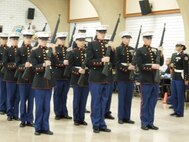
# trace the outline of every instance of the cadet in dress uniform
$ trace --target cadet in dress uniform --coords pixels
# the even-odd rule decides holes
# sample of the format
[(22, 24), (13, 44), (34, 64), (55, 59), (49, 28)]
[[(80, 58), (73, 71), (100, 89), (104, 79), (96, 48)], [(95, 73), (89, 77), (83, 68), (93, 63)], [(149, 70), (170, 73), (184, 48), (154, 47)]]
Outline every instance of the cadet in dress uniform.
[[(140, 115), (141, 121), (141, 129), (146, 130), (152, 129), (154, 130), (158, 130), (159, 128), (155, 126), (154, 125), (154, 116), (155, 108), (157, 101), (159, 90), (159, 82), (157, 82), (155, 78), (157, 71), (159, 71), (160, 65), (163, 65), (163, 56), (161, 51), (161, 55), (157, 53), (159, 52), (158, 49), (154, 48), (150, 46), (151, 44), (153, 32), (144, 32), (143, 35), (143, 39), (144, 43), (143, 47), (142, 47), (137, 50), (136, 57), (136, 61), (139, 68), (140, 73), (141, 93), (141, 117)], [(159, 55), (158, 57), (156, 56)], [(157, 61), (158, 58), (158, 63)]]
[[(81, 33), (86, 34), (87, 31), (85, 27), (80, 27), (79, 26), (78, 31), (77, 33)], [(77, 48), (77, 45), (75, 41), (74, 40), (72, 47), (74, 48), (72, 49)]]
[(31, 63), (27, 61), (31, 53), (32, 45), (31, 47), (32, 37), (35, 34), (31, 31), (27, 30), (28, 31), (23, 31), (23, 41), (24, 39), (22, 46), (19, 48), (18, 49), (16, 53), (16, 61), (18, 73), (18, 77), (17, 82), (19, 90), (20, 100), (20, 121), (21, 119), (20, 127), (31, 126), (33, 126), (33, 104), (34, 98), (31, 86), (33, 78), (33, 74), (32, 69), (29, 74), (28, 80), (23, 79), (22, 76), (26, 68), (27, 68), (31, 67)]
[(52, 92), (52, 88), (54, 85), (53, 77), (52, 80), (49, 80), (45, 78), (44, 79), (45, 69), (52, 64), (49, 57), (47, 57), (47, 53), (46, 53), (48, 49), (47, 47), (47, 43), (49, 36), (50, 35), (44, 32), (39, 32), (37, 33), (39, 46), (34, 48), (31, 53), (29, 60), (30, 63), (32, 63), (32, 66), (35, 72), (34, 78), (32, 84), (32, 88), (34, 91), (34, 95), (36, 108), (35, 119), (35, 135), (39, 135), (42, 133), (49, 135), (53, 135), (53, 132), (50, 131), (49, 125), (50, 105), (51, 96)]
[(53, 100), (54, 102), (54, 111), (56, 116), (55, 117), (56, 120), (60, 120), (62, 118), (68, 119), (72, 119), (73, 118), (68, 115), (67, 105), (66, 107), (67, 101), (67, 97), (70, 86), (70, 82), (69, 77), (65, 77), (64, 74), (65, 65), (68, 65), (68, 60), (64, 59), (66, 58), (66, 53), (67, 47), (65, 47), (65, 42), (67, 35), (67, 33), (59, 32), (61, 33), (57, 33), (56, 37), (58, 46), (55, 49), (56, 55), (55, 57), (57, 62), (55, 66), (53, 66), (53, 74), (55, 81), (56, 79), (56, 84), (55, 84)]
[[(87, 125), (87, 123), (85, 121), (85, 109), (88, 95), (89, 91), (88, 82), (88, 70), (84, 69), (82, 68), (84, 68), (83, 64), (87, 64), (85, 62), (85, 56), (86, 52), (85, 47), (85, 34), (83, 34), (79, 33), (74, 36), (76, 45), (77, 45), (77, 48), (74, 48), (73, 52), (72, 50), (69, 59), (69, 63), (71, 67), (71, 84), (73, 88), (73, 96), (74, 94), (73, 103), (73, 111), (74, 121), (74, 125)], [(78, 83), (79, 77), (80, 79), (81, 74), (83, 74), (85, 75), (84, 79), (85, 79), (83, 86), (80, 86)]]
[(18, 47), (18, 43), (19, 35), (18, 33), (13, 33), (9, 36), (11, 43), (11, 47), (6, 49), (4, 53), (3, 62), (6, 70), (4, 74), (3, 80), (7, 81), (6, 82), (7, 98), (7, 120), (10, 121), (13, 119), (18, 120), (19, 120), (19, 100), (18, 88), (16, 82), (17, 80), (14, 75), (16, 70), (16, 64), (15, 60), (16, 52)]
[[(113, 74), (113, 80), (111, 84), (111, 88), (112, 86), (110, 93), (108, 101), (106, 106), (105, 115), (105, 119), (115, 120), (113, 119), (116, 119), (112, 116), (111, 112), (112, 113), (110, 109), (111, 107), (112, 93), (113, 95), (114, 84), (115, 74)], [(111, 36), (111, 35), (106, 34), (104, 40), (107, 45), (110, 40)], [(115, 72), (114, 70), (113, 73)]]
[[(104, 39), (107, 29), (105, 26), (99, 26), (96, 30), (96, 35), (97, 39), (94, 41), (88, 43), (87, 52), (87, 64), (90, 69), (89, 76), (89, 89), (92, 96), (91, 105), (91, 117), (93, 128), (93, 132), (95, 133), (99, 133), (100, 131), (109, 132), (112, 130), (108, 129), (104, 119), (105, 112), (110, 93), (111, 91), (113, 78), (112, 73), (112, 67), (114, 52), (110, 49), (111, 50), (110, 55), (110, 57), (106, 56), (105, 54), (107, 49), (105, 44)], [(108, 74), (109, 72), (108, 76), (102, 74), (103, 68), (105, 63), (108, 63), (109, 67)]]
[(183, 42), (178, 42), (176, 45), (176, 50), (177, 52), (173, 60), (172, 64), (173, 70), (172, 75), (171, 88), (172, 104), (174, 112), (174, 113), (171, 114), (171, 116), (182, 117), (184, 116), (184, 103), (185, 89), (185, 85), (188, 85), (188, 56), (184, 51), (186, 48)]
[[(3, 115), (6, 113), (6, 96), (7, 98), (6, 91), (6, 83), (7, 82), (3, 81), (3, 73), (0, 72), (0, 114)], [(5, 33), (1, 33), (0, 36), (0, 44), (1, 42), (0, 49), (0, 71), (3, 67), (3, 60), (4, 50), (7, 49), (8, 36), (9, 35)]]
[(130, 120), (131, 108), (134, 84), (132, 80), (130, 80), (129, 76), (132, 69), (133, 71), (135, 67), (131, 64), (133, 58), (134, 52), (134, 48), (130, 46), (129, 45), (130, 39), (132, 38), (131, 33), (127, 32), (128, 31), (123, 31), (121, 34), (122, 42), (120, 46), (116, 48), (116, 62), (117, 72), (116, 72), (118, 91), (118, 123), (121, 124), (125, 123), (134, 124), (134, 121)]

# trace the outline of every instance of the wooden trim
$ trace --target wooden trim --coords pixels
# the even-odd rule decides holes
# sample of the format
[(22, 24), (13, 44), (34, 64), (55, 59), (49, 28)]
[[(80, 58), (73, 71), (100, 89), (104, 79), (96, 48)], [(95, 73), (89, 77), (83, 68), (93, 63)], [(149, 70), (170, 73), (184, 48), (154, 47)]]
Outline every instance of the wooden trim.
[(158, 15), (169, 14), (180, 13), (180, 9), (172, 9), (166, 10), (152, 11), (153, 12), (147, 15), (143, 15), (140, 13), (131, 13), (127, 14), (126, 11), (126, 0), (124, 0), (124, 16), (125, 18), (132, 17), (146, 16), (153, 15)]
[(68, 20), (67, 18), (68, 23), (72, 23), (73, 21), (73, 23), (78, 22), (82, 22), (91, 21), (95, 21), (99, 20), (99, 17), (95, 17), (83, 18), (74, 19), (70, 19), (70, 0), (68, 0)]
[(77, 22), (82, 22), (91, 21), (95, 21), (99, 20), (99, 17), (92, 17), (88, 18), (84, 18), (74, 19), (69, 19), (68, 22), (70, 23), (74, 22), (72, 23)]

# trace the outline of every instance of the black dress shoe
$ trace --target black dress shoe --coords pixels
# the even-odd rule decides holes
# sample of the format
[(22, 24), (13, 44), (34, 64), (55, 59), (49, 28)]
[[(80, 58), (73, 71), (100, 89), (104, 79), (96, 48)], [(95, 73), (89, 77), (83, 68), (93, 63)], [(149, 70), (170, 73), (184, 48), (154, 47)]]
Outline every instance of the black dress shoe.
[(80, 122), (81, 125), (87, 125), (87, 122), (85, 121)]
[(158, 130), (159, 128), (153, 125), (148, 125), (147, 127), (150, 129), (154, 130)]
[(124, 122), (130, 124), (134, 124), (135, 122), (131, 120), (124, 120)]
[(94, 131), (92, 132), (96, 133), (100, 133), (100, 130), (97, 128), (96, 128), (92, 130)]
[(34, 123), (27, 122), (26, 125), (30, 127), (34, 127)]
[(111, 132), (111, 129), (105, 128), (100, 128), (100, 131), (105, 132)]
[(7, 119), (8, 121), (12, 121), (12, 117), (10, 116), (8, 116)]
[(182, 117), (183, 117), (183, 115), (177, 114), (176, 117), (179, 117), (177, 118)]
[(119, 125), (120, 124), (124, 124), (124, 121), (122, 120), (118, 120)]
[(62, 116), (62, 118), (67, 119), (72, 119), (72, 117), (67, 115), (68, 116)]
[(170, 116), (176, 116), (178, 114), (174, 112), (175, 113), (171, 113)]
[(41, 131), (35, 131), (35, 133), (33, 134), (37, 135), (41, 135)]
[(42, 131), (43, 134), (52, 135), (53, 135), (53, 132), (49, 130), (45, 131)]
[(74, 122), (75, 127), (76, 126), (79, 126), (81, 124), (78, 122)]
[(105, 119), (107, 119), (114, 120), (115, 118), (110, 114), (106, 115), (105, 114)]
[(12, 119), (17, 121), (21, 120), (17, 117), (13, 117)]
[(60, 120), (62, 118), (59, 116), (55, 116), (55, 120)]
[(146, 126), (141, 126), (141, 129), (144, 130), (148, 130), (150, 129)]
[(25, 122), (21, 122), (19, 126), (21, 127), (25, 127)]

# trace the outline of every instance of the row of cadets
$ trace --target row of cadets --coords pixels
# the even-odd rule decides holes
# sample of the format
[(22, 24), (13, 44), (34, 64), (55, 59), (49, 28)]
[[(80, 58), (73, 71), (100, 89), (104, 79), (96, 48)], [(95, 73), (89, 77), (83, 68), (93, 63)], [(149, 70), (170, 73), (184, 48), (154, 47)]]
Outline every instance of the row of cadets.
[(184, 99), (186, 87), (185, 85), (188, 85), (188, 77), (189, 79), (188, 70), (188, 55), (183, 51), (186, 50), (186, 46), (185, 46), (184, 42), (181, 41), (176, 44), (176, 53), (173, 53), (172, 58), (171, 66), (173, 70), (172, 73), (171, 90), (171, 102), (174, 112), (171, 114), (169, 115), (179, 117), (184, 117)]
[[(109, 132), (112, 130), (108, 129), (104, 119), (105, 119), (105, 112), (108, 100), (111, 93), (112, 87), (113, 78), (112, 74), (112, 70), (114, 55), (113, 46), (109, 47), (110, 49), (111, 47), (111, 53), (110, 57), (105, 56), (106, 51), (107, 49), (104, 40), (105, 34), (106, 36), (107, 28), (104, 26), (99, 26), (96, 30), (96, 40), (88, 43), (86, 61), (87, 59), (87, 66), (88, 66), (90, 70), (89, 75), (89, 89), (92, 96), (91, 105), (91, 119), (93, 127), (93, 132), (95, 133), (99, 133), (100, 131)], [(109, 72), (108, 76), (103, 75), (102, 72), (104, 66), (104, 62), (109, 64)]]
[[(88, 69), (83, 67), (87, 66), (83, 64), (86, 64), (85, 60), (86, 56), (85, 41), (85, 34), (79, 33), (75, 35), (74, 36), (74, 37), (76, 45), (74, 49), (73, 51), (72, 49), (69, 59), (69, 64), (71, 68), (71, 79), (70, 81), (73, 88), (73, 109), (74, 125), (78, 126), (79, 125), (87, 125), (87, 122), (85, 122), (85, 110), (87, 101), (88, 93), (89, 95), (88, 78)], [(79, 83), (78, 85), (78, 81), (81, 75), (84, 75), (84, 83), (82, 87)]]
[(135, 122), (130, 119), (131, 111), (132, 98), (133, 96), (134, 82), (129, 78), (131, 70), (134, 70), (135, 68), (132, 64), (131, 65), (132, 61), (134, 53), (135, 52), (133, 47), (129, 46), (130, 39), (132, 38), (131, 33), (127, 32), (128, 31), (124, 31), (121, 33), (122, 42), (120, 46), (116, 48), (116, 68), (117, 70), (116, 75), (118, 94), (118, 123), (121, 124), (125, 123), (134, 124), (134, 123)]
[(65, 46), (65, 42), (67, 35), (67, 33), (63, 32), (61, 32), (59, 33), (56, 34), (57, 43), (56, 41), (57, 46), (55, 48), (55, 52), (56, 56), (55, 56), (57, 64), (56, 62), (55, 66), (52, 66), (53, 70), (53, 77), (56, 81), (54, 90), (54, 94), (53, 99), (54, 105), (55, 119), (58, 120), (65, 118), (66, 119), (71, 119), (73, 118), (68, 115), (67, 104), (67, 97), (70, 86), (70, 77), (68, 77), (64, 76), (64, 74), (65, 66), (69, 64), (68, 60), (66, 60), (66, 56), (67, 50), (70, 50)]
[(4, 51), (3, 62), (5, 68), (4, 77), (3, 75), (3, 80), (6, 81), (7, 99), (7, 112), (6, 112), (8, 117), (7, 118), (8, 121), (12, 121), (13, 119), (15, 120), (19, 120), (19, 91), (17, 85), (17, 80), (14, 75), (15, 75), (16, 69), (16, 61), (15, 63), (16, 54), (18, 47), (18, 42), (20, 35), (17, 33), (13, 33), (9, 36), (11, 44), (10, 48), (8, 48)]
[[(6, 114), (6, 96), (7, 98), (6, 91), (6, 83), (3, 79), (3, 73), (0, 72), (0, 114), (2, 115)], [(1, 42), (0, 49), (0, 71), (3, 67), (3, 59), (4, 51), (7, 49), (8, 45), (7, 47), (8, 38), (8, 34), (4, 33), (1, 33), (0, 36), (0, 44)]]
[(33, 102), (34, 100), (33, 91), (31, 87), (32, 82), (33, 80), (34, 74), (33, 70), (30, 70), (29, 75), (27, 80), (23, 79), (23, 77), (22, 77), (26, 68), (30, 68), (31, 67), (31, 63), (29, 61), (29, 57), (31, 53), (32, 48), (31, 44), (32, 40), (32, 36), (35, 34), (32, 31), (26, 30), (22, 32), (23, 36), (23, 43), (21, 47), (17, 49), (16, 56), (16, 63), (18, 72), (17, 81), (19, 91), (20, 101), (20, 121), (21, 119), (20, 127), (31, 126), (33, 127)]
[(149, 31), (142, 33), (143, 37), (144, 45), (140, 48), (137, 49), (136, 56), (136, 62), (140, 72), (141, 95), (141, 110), (140, 114), (141, 124), (141, 129), (146, 130), (152, 129), (154, 130), (158, 130), (159, 128), (154, 125), (154, 120), (155, 106), (156, 106), (159, 93), (159, 84), (155, 79), (156, 71), (158, 71), (160, 67), (160, 65), (163, 65), (164, 60), (162, 52), (158, 55), (161, 57), (158, 57), (161, 60), (157, 62), (158, 51), (158, 49), (156, 48), (151, 47), (152, 38), (153, 36), (153, 32)]
[(31, 53), (29, 60), (30, 64), (31, 63), (35, 73), (34, 78), (32, 84), (32, 88), (34, 92), (35, 103), (36, 107), (35, 117), (35, 121), (34, 125), (35, 129), (35, 135), (45, 134), (49, 135), (53, 135), (53, 133), (54, 132), (50, 131), (49, 123), (50, 107), (50, 102), (52, 93), (52, 89), (55, 85), (55, 81), (53, 79), (51, 80), (44, 78), (45, 70), (47, 67), (51, 66), (51, 57), (48, 57), (47, 55), (48, 51), (47, 44), (49, 38), (49, 34), (45, 32), (40, 32), (36, 35), (38, 36), (38, 40), (39, 46), (34, 48)]

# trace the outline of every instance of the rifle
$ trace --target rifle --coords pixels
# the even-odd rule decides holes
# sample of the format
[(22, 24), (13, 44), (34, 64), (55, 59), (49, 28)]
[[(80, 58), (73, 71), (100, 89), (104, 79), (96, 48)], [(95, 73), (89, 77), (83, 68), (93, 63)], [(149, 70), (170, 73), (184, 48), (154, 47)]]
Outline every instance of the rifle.
[[(133, 55), (132, 62), (132, 63), (137, 69), (136, 64), (136, 56), (134, 55), (136, 52), (137, 51), (140, 38), (142, 29), (142, 25), (141, 24), (140, 29), (138, 34), (137, 41), (135, 47), (135, 51)], [(129, 79), (133, 81), (135, 78), (135, 71), (133, 70), (131, 70), (129, 75)]]
[[(51, 43), (55, 43), (56, 34), (58, 30), (58, 28), (60, 21), (60, 16), (61, 16), (59, 13), (58, 18), (54, 31), (53, 35), (51, 39)], [(45, 69), (44, 78), (49, 79), (47, 80), (51, 80), (52, 73), (51, 72), (51, 68), (52, 70), (51, 66), (47, 66)], [(47, 54), (47, 58), (49, 58), (50, 59), (53, 53), (52, 48), (47, 49), (49, 50)]]
[(45, 25), (42, 30), (43, 31), (47, 30), (46, 29), (47, 23), (45, 23)]
[[(163, 44), (163, 42), (166, 29), (166, 23), (164, 23), (164, 26), (161, 38), (159, 46), (160, 48)], [(157, 83), (160, 83), (160, 71), (158, 70), (156, 70), (155, 75), (155, 79), (153, 80)], [(156, 63), (156, 64), (160, 64), (160, 57), (161, 51), (158, 50), (157, 52)]]
[[(66, 65), (64, 71), (64, 76), (69, 77), (70, 75), (70, 66), (68, 65)], [(74, 28), (72, 32), (71, 38), (69, 44), (69, 48), (71, 48), (73, 40), (73, 37), (75, 33), (76, 29), (76, 22), (74, 25)], [(68, 51), (67, 49), (66, 55), (66, 59), (67, 61), (70, 55), (71, 51), (72, 50)]]
[[(45, 23), (45, 25), (42, 30), (44, 32), (46, 29), (47, 23)], [(38, 41), (36, 41), (34, 45), (34, 47), (38, 46)]]
[[(114, 41), (114, 40), (118, 26), (120, 22), (120, 18), (121, 14), (119, 14), (115, 27), (112, 35), (110, 39), (110, 41)], [(103, 74), (106, 76), (108, 76), (109, 68), (109, 63), (106, 62), (103, 68), (102, 73)], [(106, 56), (108, 56), (109, 57), (111, 52), (111, 48), (109, 46), (106, 51)]]
[(32, 23), (29, 23), (28, 30), (30, 30), (31, 24)]
[[(85, 85), (85, 74), (81, 74), (77, 83), (79, 86), (84, 87)], [(86, 68), (86, 58), (82, 64), (81, 68), (84, 69)], [(86, 72), (85, 71), (85, 73), (86, 73)]]

